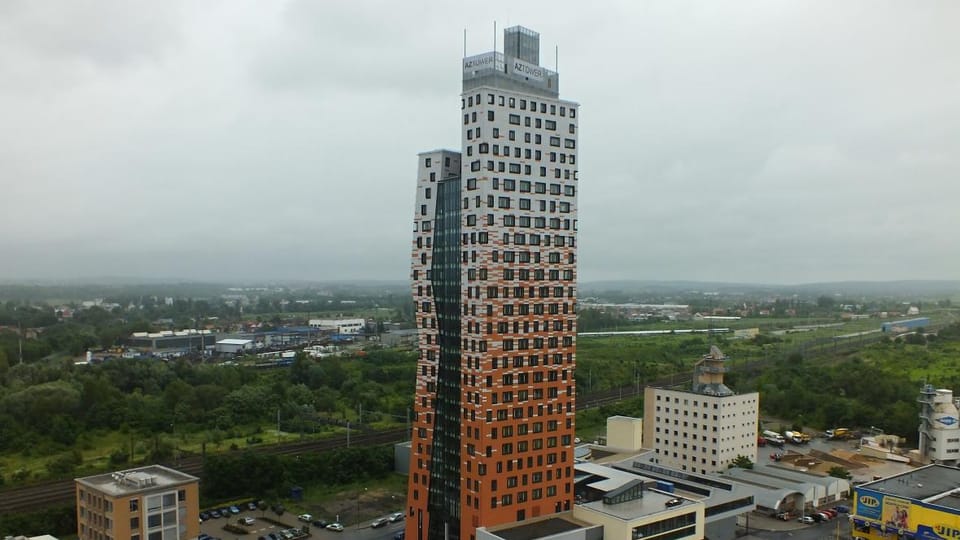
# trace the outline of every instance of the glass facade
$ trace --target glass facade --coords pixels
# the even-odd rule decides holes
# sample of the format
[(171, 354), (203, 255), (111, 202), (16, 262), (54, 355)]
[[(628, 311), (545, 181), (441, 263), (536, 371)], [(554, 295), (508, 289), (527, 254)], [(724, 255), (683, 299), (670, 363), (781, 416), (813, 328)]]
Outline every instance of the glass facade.
[(438, 182), (431, 278), (435, 301), (440, 352), (437, 373), (437, 401), (435, 409), (428, 501), (430, 538), (458, 539), (460, 528), (460, 425), (461, 393), (460, 380), (461, 374), (460, 271), (460, 177), (455, 177)]

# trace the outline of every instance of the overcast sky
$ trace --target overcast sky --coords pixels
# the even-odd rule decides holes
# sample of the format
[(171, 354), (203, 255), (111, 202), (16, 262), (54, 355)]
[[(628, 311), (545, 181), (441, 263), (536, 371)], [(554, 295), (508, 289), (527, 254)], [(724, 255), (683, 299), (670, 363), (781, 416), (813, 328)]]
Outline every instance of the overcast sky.
[(460, 147), (460, 77), (464, 27), (469, 56), (493, 49), (493, 28), (521, 24), (541, 32), (542, 65), (554, 68), (554, 46), (559, 46), (560, 97), (581, 103), (579, 165), (580, 279), (677, 279), (777, 283), (849, 280), (960, 278), (960, 1), (705, 1), (535, 2), (257, 1), (3, 0), (0, 4), (0, 278), (54, 278), (96, 276), (170, 277), (209, 280), (254, 279), (407, 279), (418, 151)]

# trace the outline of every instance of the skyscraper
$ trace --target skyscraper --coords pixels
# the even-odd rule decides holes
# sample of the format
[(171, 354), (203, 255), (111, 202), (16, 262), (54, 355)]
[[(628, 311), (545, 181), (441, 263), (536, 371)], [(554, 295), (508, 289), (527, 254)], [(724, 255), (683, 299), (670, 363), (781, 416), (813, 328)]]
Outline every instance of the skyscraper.
[(559, 75), (539, 65), (539, 34), (519, 26), (504, 31), (504, 54), (494, 51), (463, 59), (461, 152), (438, 150), (419, 154), (411, 281), (420, 336), (406, 529), (407, 540), (452, 539), (475, 540), (474, 529), (570, 509), (572, 501), (575, 398), (577, 175), (577, 104), (559, 99)]

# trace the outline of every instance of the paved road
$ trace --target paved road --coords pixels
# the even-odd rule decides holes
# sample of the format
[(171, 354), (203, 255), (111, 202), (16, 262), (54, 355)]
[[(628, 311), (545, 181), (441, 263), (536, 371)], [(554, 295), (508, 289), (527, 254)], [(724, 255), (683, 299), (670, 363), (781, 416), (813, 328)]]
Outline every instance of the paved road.
[(850, 525), (849, 521), (844, 515), (828, 522), (804, 526), (802, 528), (789, 531), (758, 531), (751, 528), (750, 535), (742, 537), (738, 540), (752, 539), (773, 540), (785, 538), (789, 538), (793, 540), (815, 540), (850, 539)]

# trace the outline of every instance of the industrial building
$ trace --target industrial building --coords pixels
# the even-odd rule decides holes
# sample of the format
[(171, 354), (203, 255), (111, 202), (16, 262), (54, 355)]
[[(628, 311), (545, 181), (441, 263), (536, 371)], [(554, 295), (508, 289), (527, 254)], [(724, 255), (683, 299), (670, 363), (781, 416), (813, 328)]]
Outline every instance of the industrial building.
[(461, 151), (439, 150), (419, 154), (411, 274), (419, 348), (406, 529), (406, 540), (476, 540), (475, 530), (571, 510), (573, 499), (575, 390), (577, 190), (577, 138), (578, 104), (559, 99), (559, 75), (539, 65), (539, 33), (517, 26), (504, 30), (504, 52), (494, 51), (462, 59)]
[(881, 332), (886, 333), (902, 333), (921, 328), (928, 328), (930, 325), (930, 319), (926, 317), (886, 322), (881, 324)]
[(366, 325), (366, 321), (361, 318), (355, 318), (351, 319), (310, 319), (308, 325), (313, 328), (333, 331), (337, 334), (344, 335), (358, 335), (364, 332)]
[(934, 385), (927, 384), (922, 388), (918, 401), (920, 408), (919, 443), (917, 452), (919, 461), (923, 463), (932, 463), (956, 466), (960, 457), (960, 414), (958, 414), (958, 402), (954, 398), (952, 390), (946, 389), (935, 389)]
[(78, 540), (185, 540), (195, 538), (199, 535), (199, 479), (158, 464), (124, 471), (97, 475), (75, 479)]
[(757, 443), (759, 404), (759, 393), (737, 394), (722, 382), (727, 358), (717, 347), (712, 346), (710, 352), (696, 363), (692, 390), (647, 387), (644, 394), (643, 445), (654, 450), (657, 463), (671, 468), (703, 474), (725, 470), (739, 456), (746, 456), (752, 462), (757, 462)]
[(215, 346), (216, 352), (223, 354), (236, 354), (254, 350), (254, 343), (252, 339), (227, 338), (217, 341)]
[(854, 500), (851, 518), (853, 526), (851, 532), (853, 539), (874, 540), (894, 538), (907, 539), (954, 539), (960, 537), (960, 476), (960, 468), (934, 464), (853, 487)]
[(153, 333), (141, 332), (136, 332), (126, 339), (126, 343), (129, 347), (146, 353), (161, 354), (196, 352), (204, 351), (215, 346), (217, 339), (217, 335), (209, 330), (186, 329), (177, 331), (165, 331)]

